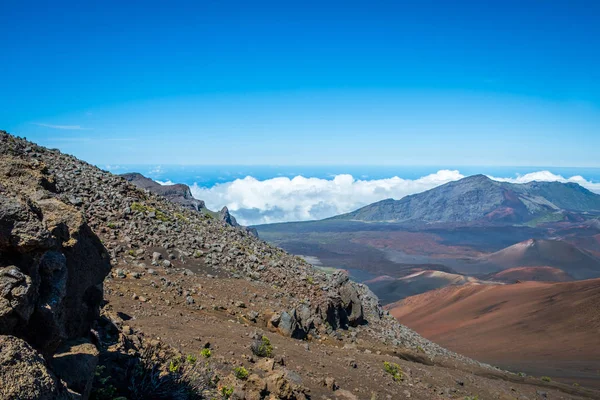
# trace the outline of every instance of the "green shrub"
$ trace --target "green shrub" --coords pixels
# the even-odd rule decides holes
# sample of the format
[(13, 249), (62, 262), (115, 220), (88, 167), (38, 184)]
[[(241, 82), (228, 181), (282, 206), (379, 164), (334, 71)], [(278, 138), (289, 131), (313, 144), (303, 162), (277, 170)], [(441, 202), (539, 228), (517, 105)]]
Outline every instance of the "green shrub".
[(211, 350), (208, 348), (203, 348), (200, 353), (202, 357), (206, 358), (210, 358), (211, 356)]
[(233, 387), (230, 387), (224, 386), (219, 388), (219, 392), (223, 398), (228, 399), (232, 396), (234, 390)]
[(389, 373), (395, 381), (402, 381), (403, 379), (403, 372), (400, 366), (396, 363), (384, 362), (384, 368), (385, 372)]
[(176, 219), (182, 221), (186, 222), (189, 220), (182, 214), (177, 212), (173, 214)]
[(182, 363), (181, 358), (176, 358), (172, 360), (171, 360), (169, 364), (169, 372), (175, 373), (179, 371), (180, 368)]
[(270, 341), (266, 336), (262, 336), (262, 338), (253, 342), (251, 346), (251, 350), (256, 356), (263, 357), (271, 357), (273, 353), (273, 347)]
[(234, 368), (234, 376), (239, 379), (241, 380), (245, 380), (247, 379), (249, 374), (246, 368), (242, 366)]
[(163, 212), (152, 207), (146, 206), (140, 203), (136, 202), (134, 202), (130, 207), (132, 211), (137, 212), (154, 212), (157, 219), (163, 222), (166, 222), (170, 220), (167, 215)]
[(156, 210), (155, 211), (156, 219), (160, 220), (161, 222), (165, 222), (169, 221), (169, 219), (166, 214), (160, 211)]
[(107, 227), (111, 229), (115, 229), (117, 228), (117, 224), (113, 222), (109, 222), (107, 225)]
[(144, 212), (148, 210), (148, 207), (140, 203), (136, 202), (134, 202), (130, 207), (132, 211), (137, 212)]
[(542, 381), (546, 382), (550, 382), (553, 380), (550, 377), (546, 376), (542, 376), (541, 379)]
[(195, 355), (191, 355), (191, 354), (186, 357), (186, 362), (190, 364), (193, 364), (197, 361), (197, 357)]

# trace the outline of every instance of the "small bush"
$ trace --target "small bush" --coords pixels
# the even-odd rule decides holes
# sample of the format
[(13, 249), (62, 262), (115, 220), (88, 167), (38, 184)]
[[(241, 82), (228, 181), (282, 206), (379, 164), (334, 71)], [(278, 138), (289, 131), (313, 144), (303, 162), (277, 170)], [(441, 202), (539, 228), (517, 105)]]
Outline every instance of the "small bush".
[(134, 202), (130, 207), (132, 211), (137, 212), (144, 212), (148, 210), (148, 207), (145, 206), (140, 203), (136, 202)]
[(241, 366), (239, 367), (234, 368), (234, 376), (239, 379), (242, 380), (246, 380), (248, 377), (249, 373), (245, 367)]
[(134, 212), (154, 212), (155, 214), (156, 219), (157, 219), (163, 222), (166, 222), (170, 220), (167, 215), (163, 212), (152, 207), (146, 206), (140, 203), (136, 202), (133, 202), (130, 208)]
[(230, 387), (224, 386), (219, 388), (219, 392), (223, 398), (228, 399), (232, 396), (234, 390), (233, 387)]
[(177, 212), (173, 214), (176, 219), (178, 220), (187, 222), (188, 220), (183, 214), (179, 213), (177, 213)]
[(200, 353), (202, 357), (206, 358), (210, 358), (211, 356), (211, 350), (208, 348), (203, 348)]
[(385, 372), (389, 373), (395, 381), (402, 381), (403, 379), (403, 372), (400, 366), (396, 363), (384, 362), (384, 368)]
[(186, 363), (184, 358), (180, 356), (174, 357), (167, 361), (163, 356), (164, 349), (157, 346), (147, 346), (142, 350), (139, 358), (130, 364), (127, 369), (125, 378), (128, 382), (127, 392), (116, 394), (125, 396), (128, 400), (144, 400), (148, 399), (161, 400), (192, 400), (208, 398), (205, 394), (212, 392), (214, 373), (208, 368), (199, 363)]
[(162, 222), (168, 222), (169, 220), (169, 219), (166, 214), (160, 211), (156, 210), (155, 212), (156, 218), (157, 219)]
[(261, 357), (271, 357), (273, 353), (273, 347), (270, 341), (266, 336), (262, 336), (262, 338), (253, 342), (251, 346), (251, 349), (254, 355)]
[(109, 227), (111, 229), (115, 229), (117, 228), (117, 224), (113, 222), (109, 222), (107, 225), (107, 227)]
[(189, 364), (193, 364), (197, 361), (197, 357), (191, 354), (186, 357), (186, 362)]
[(526, 377), (527, 375), (523, 372), (519, 372), (518, 375), (520, 377)]
[(171, 360), (169, 364), (169, 372), (176, 373), (174, 372), (178, 372), (181, 366), (181, 358), (176, 358), (172, 360)]
[(550, 382), (553, 380), (550, 377), (546, 376), (542, 376), (541, 379), (542, 381), (546, 382)]

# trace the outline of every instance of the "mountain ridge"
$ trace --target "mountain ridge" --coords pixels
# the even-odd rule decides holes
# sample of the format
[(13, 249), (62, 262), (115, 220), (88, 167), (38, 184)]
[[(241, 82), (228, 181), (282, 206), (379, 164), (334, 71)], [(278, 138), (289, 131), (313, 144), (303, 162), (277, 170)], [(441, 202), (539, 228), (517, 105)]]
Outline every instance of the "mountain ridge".
[(335, 220), (347, 220), (371, 222), (417, 223), (434, 224), (438, 223), (459, 224), (481, 223), (486, 224), (522, 224), (539, 219), (542, 223), (544, 218), (557, 221), (572, 218), (585, 219), (588, 214), (600, 215), (600, 196), (584, 188), (576, 183), (546, 182), (535, 181), (521, 184), (496, 181), (484, 175), (478, 174), (444, 184), (423, 192), (406, 196), (398, 200), (387, 199), (367, 205), (352, 212), (329, 218)]

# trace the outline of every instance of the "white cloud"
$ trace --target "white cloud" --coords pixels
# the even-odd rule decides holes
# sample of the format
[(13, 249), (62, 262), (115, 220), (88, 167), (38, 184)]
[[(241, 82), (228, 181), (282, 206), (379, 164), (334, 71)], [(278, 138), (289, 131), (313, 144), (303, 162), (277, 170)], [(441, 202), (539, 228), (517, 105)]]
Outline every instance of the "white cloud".
[(209, 208), (219, 209), (225, 204), (240, 222), (248, 225), (255, 224), (302, 220), (321, 219), (352, 211), (365, 205), (388, 198), (399, 198), (426, 190), (447, 182), (460, 179), (464, 177), (459, 171), (441, 170), (434, 174), (413, 180), (396, 177), (374, 180), (358, 180), (348, 174), (337, 175), (331, 179), (309, 178), (298, 176), (291, 179), (286, 177), (278, 177), (261, 181), (251, 176), (206, 188), (194, 184), (191, 188), (194, 197), (204, 200)]
[(165, 185), (174, 185), (175, 183), (170, 180), (165, 181), (155, 180), (155, 182), (159, 183), (159, 184), (164, 186)]
[(58, 125), (43, 123), (33, 123), (33, 124), (38, 126), (52, 128), (52, 129), (69, 130), (90, 130), (89, 128), (85, 128), (80, 126), (81, 125)]
[[(458, 170), (441, 170), (436, 173), (412, 180), (395, 177), (385, 179), (367, 180), (356, 179), (350, 175), (336, 175), (331, 179), (309, 178), (298, 176), (293, 178), (279, 177), (263, 180), (258, 180), (251, 176), (206, 188), (194, 184), (191, 188), (194, 197), (204, 200), (210, 209), (220, 209), (225, 204), (241, 224), (249, 225), (279, 222), (321, 219), (352, 211), (368, 204), (388, 198), (399, 199), (407, 195), (421, 192), (464, 177)], [(574, 182), (600, 194), (600, 183), (591, 182), (578, 175), (568, 178), (553, 174), (548, 171), (540, 171), (512, 178), (490, 177), (495, 180), (516, 183), (524, 183), (534, 181), (547, 181)], [(173, 184), (167, 181), (160, 184)]]

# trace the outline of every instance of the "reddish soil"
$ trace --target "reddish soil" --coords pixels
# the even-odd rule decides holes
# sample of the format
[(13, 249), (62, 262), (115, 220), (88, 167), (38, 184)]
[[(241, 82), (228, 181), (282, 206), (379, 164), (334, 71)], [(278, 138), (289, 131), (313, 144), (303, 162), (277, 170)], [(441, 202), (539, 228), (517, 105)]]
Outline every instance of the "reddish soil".
[(575, 279), (591, 279), (600, 277), (600, 259), (587, 251), (581, 249), (568, 242), (561, 240), (551, 240), (529, 239), (480, 258), (478, 262), (468, 267), (469, 271), (460, 271), (462, 272), (491, 273), (512, 268), (527, 266), (533, 267), (546, 266), (561, 269)]
[(482, 361), (519, 371), (540, 375), (548, 375), (561, 380), (600, 387), (600, 279), (560, 283), (528, 282), (510, 285), (480, 285), (452, 286), (408, 298), (387, 307), (399, 321), (428, 338), (450, 349)]
[(492, 275), (489, 278), (489, 279), (513, 283), (517, 281), (530, 281), (553, 282), (563, 282), (572, 281), (573, 279), (570, 275), (560, 269), (547, 266), (542, 266), (538, 267), (521, 267), (511, 268)]

